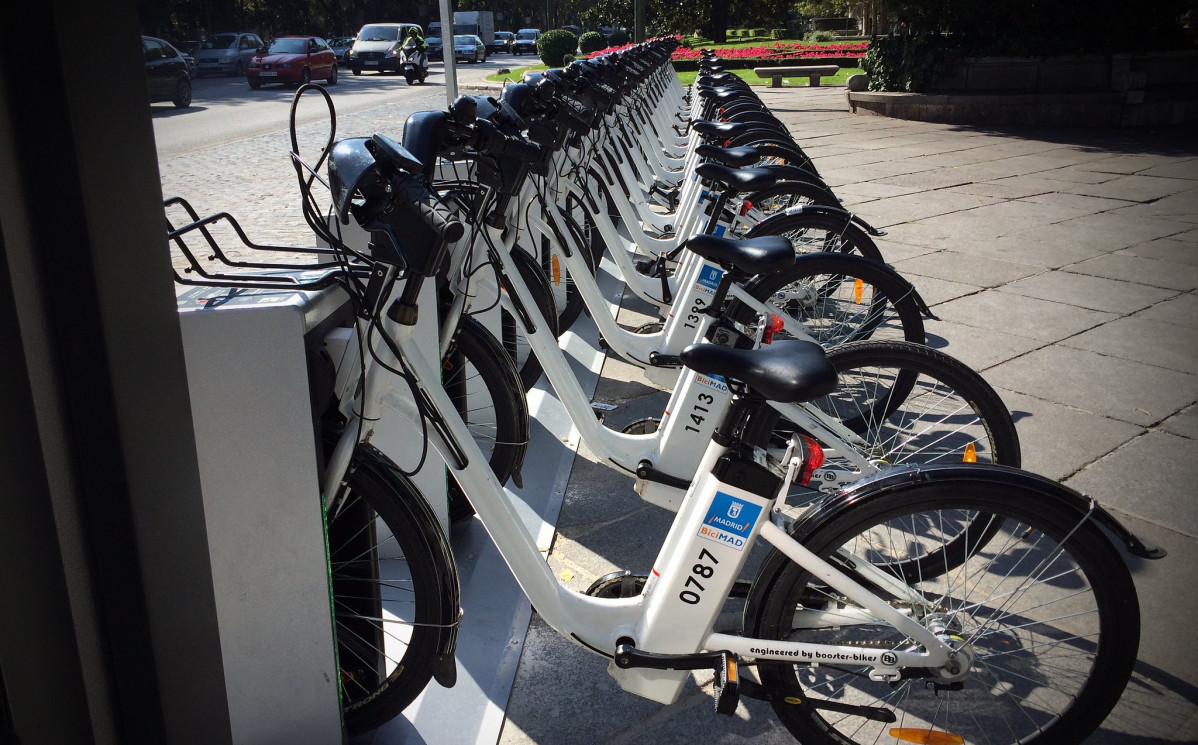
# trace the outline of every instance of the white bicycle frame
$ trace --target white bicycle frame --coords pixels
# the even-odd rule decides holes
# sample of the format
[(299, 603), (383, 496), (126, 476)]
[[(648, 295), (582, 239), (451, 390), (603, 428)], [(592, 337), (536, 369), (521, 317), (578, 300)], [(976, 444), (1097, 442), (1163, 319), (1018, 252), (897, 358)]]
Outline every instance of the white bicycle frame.
[[(655, 432), (648, 434), (627, 434), (610, 429), (594, 416), (589, 400), (553, 334), (542, 321), (527, 326), (509, 295), (499, 292), (491, 281), (481, 282), (468, 255), (487, 255), (500, 266), (524, 310), (535, 314), (538, 308), (512, 257), (516, 231), (505, 232), (484, 224), (452, 249), (454, 300), (441, 331), (443, 348), (447, 348), (462, 313), (469, 313), (474, 304), (490, 306), (496, 296), (524, 332), (531, 348), (544, 368), (545, 375), (582, 439), (600, 457), (622, 470), (639, 475), (637, 489), (645, 501), (676, 511), (683, 497), (679, 484), (688, 482), (699, 462), (699, 454), (728, 407), (732, 397), (724, 380), (676, 367), (654, 367), (647, 362), (654, 350), (676, 355), (688, 344), (701, 342), (715, 319), (703, 311), (710, 305), (724, 271), (696, 256), (691, 263), (688, 292), (679, 294), (665, 331), (641, 336), (626, 331), (615, 322), (598, 287), (578, 253), (566, 259), (569, 271), (582, 271), (578, 285), (600, 332), (614, 350), (630, 361), (645, 366), (647, 377), (660, 379), (673, 390)], [(850, 464), (852, 471), (828, 468), (820, 472), (824, 489), (876, 472), (878, 466), (859, 454), (865, 445), (859, 436), (812, 406), (770, 404)], [(733, 284), (728, 292), (764, 315), (773, 311)], [(809, 338), (799, 322), (784, 317), (784, 328), (796, 338)], [(647, 462), (654, 473), (640, 476)]]
[[(415, 431), (426, 431), (428, 441), (463, 488), (503, 558), (540, 616), (557, 632), (601, 654), (610, 654), (618, 644), (630, 642), (644, 652), (679, 654), (726, 650), (743, 657), (791, 662), (850, 661), (872, 667), (871, 678), (897, 681), (900, 668), (945, 666), (954, 650), (926, 628), (803, 547), (771, 520), (775, 496), (761, 496), (718, 480), (710, 471), (725, 450), (709, 440), (698, 473), (684, 499), (642, 592), (633, 598), (601, 599), (567, 589), (553, 574), (515, 507), (517, 498), (498, 482), (441, 384), (438, 360), (429, 358), (414, 336), (414, 327), (402, 326), (381, 313), (377, 321), (396, 347), (418, 396), (437, 416), (426, 421), (408, 391), (385, 366), (396, 368), (400, 364), (388, 345), (377, 344), (378, 361), (364, 352), (364, 386), (332, 455), (323, 488), (331, 510), (337, 510), (353, 453), (360, 443), (368, 442), (379, 418), (398, 416)], [(726, 597), (758, 536), (873, 614), (860, 622), (879, 621), (895, 627), (925, 650), (920, 652), (756, 639), (711, 631)], [(610, 670), (623, 689), (662, 703), (675, 702), (689, 673), (680, 670), (614, 669)], [(822, 623), (819, 612), (796, 611), (797, 625)], [(857, 561), (858, 570), (882, 575), (866, 561)], [(363, 338), (377, 338), (364, 330)]]

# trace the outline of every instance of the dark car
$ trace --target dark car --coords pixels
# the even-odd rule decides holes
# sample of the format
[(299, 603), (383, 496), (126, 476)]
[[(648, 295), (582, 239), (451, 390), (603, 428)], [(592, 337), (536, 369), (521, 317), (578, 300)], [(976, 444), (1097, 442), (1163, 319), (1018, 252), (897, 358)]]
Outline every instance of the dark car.
[(312, 36), (283, 36), (272, 40), (268, 46), (252, 57), (246, 70), (249, 88), (258, 89), (264, 84), (275, 83), (302, 85), (314, 79), (326, 80), (329, 85), (336, 85), (338, 76), (338, 68), (335, 54), (323, 38)]
[(149, 89), (150, 103), (169, 101), (179, 108), (186, 108), (190, 106), (192, 99), (191, 75), (188, 68), (188, 63), (182, 54), (167, 41), (154, 37), (142, 36), (142, 41), (146, 75)]
[(497, 53), (510, 53), (514, 50), (515, 33), (507, 31), (496, 31), (494, 34), (494, 39), (489, 51)]
[(328, 39), (328, 44), (333, 51), (339, 64), (345, 64), (345, 54), (352, 46), (355, 40), (354, 37), (335, 37)]
[(427, 47), (428, 60), (443, 60), (443, 38), (436, 36), (430, 36), (425, 39)]
[(514, 44), (514, 54), (518, 55), (525, 54), (537, 55), (537, 42), (540, 36), (540, 31), (537, 29), (520, 29), (516, 34)]

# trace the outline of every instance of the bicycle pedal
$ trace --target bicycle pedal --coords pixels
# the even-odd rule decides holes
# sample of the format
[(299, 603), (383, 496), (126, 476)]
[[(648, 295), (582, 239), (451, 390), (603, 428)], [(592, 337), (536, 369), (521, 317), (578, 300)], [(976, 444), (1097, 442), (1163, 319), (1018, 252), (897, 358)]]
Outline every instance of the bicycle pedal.
[(738, 707), (740, 694), (740, 685), (737, 658), (730, 652), (725, 651), (720, 653), (720, 661), (715, 670), (714, 689), (714, 703), (716, 713), (732, 717)]

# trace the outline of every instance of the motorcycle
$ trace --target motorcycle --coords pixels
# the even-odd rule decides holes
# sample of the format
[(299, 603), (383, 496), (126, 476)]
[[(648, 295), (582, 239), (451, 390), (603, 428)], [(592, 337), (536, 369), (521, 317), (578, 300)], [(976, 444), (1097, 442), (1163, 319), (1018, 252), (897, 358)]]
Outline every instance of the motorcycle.
[(414, 44), (406, 43), (401, 50), (401, 66), (407, 83), (411, 85), (418, 80), (422, 85), (425, 81), (428, 73), (427, 53)]

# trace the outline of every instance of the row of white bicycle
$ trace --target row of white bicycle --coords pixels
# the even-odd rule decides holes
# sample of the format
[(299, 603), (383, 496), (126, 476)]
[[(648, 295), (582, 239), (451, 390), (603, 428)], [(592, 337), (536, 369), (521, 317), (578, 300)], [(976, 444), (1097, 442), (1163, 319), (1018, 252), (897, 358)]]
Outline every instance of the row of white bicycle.
[[(1135, 589), (1115, 541), (1137, 555), (1159, 558), (1091, 499), (1022, 469), (1016, 428), (999, 396), (969, 367), (924, 344), (928, 309), (911, 284), (883, 262), (873, 227), (844, 209), (785, 127), (711, 54), (691, 89), (683, 88), (668, 61), (676, 41), (661, 39), (524, 78), (497, 98), (462, 97), (448, 109), (409, 116), (400, 142), (384, 134), (331, 141), (312, 165), (293, 152), (306, 216), (323, 247), (307, 265), (228, 260), (217, 234), (228, 228), (259, 252), (227, 213), (200, 218), (183, 199), (167, 200), (168, 236), (192, 266), (179, 282), (278, 289), (343, 287), (354, 307), (353, 344), (328, 364), (331, 383), (320, 409), (334, 612), (345, 723), (349, 733), (367, 732), (396, 716), (433, 680), (452, 686), (460, 609), (454, 560), (444, 528), (409, 476), (420, 467), (448, 469), (452, 519), (480, 519), (538, 613), (559, 633), (609, 660), (609, 671), (626, 691), (666, 704), (676, 701), (694, 669), (713, 669), (716, 712), (731, 714), (742, 696), (766, 699), (796, 738), (805, 743), (1081, 743), (1117, 703), (1137, 656), (1139, 617)], [(523, 522), (508, 480), (518, 484), (530, 428), (526, 393), (543, 375), (589, 448), (615, 470), (632, 477), (643, 500), (678, 513), (653, 564), (573, 592), (555, 578)], [(672, 393), (661, 415), (616, 432), (597, 418), (558, 341), (584, 311), (594, 320), (604, 346)], [(595, 277), (601, 261), (661, 319), (634, 330), (619, 325)], [(388, 452), (383, 429), (398, 426), (420, 433), (421, 453)], [(439, 348), (423, 342), (417, 328), (434, 322)]]

